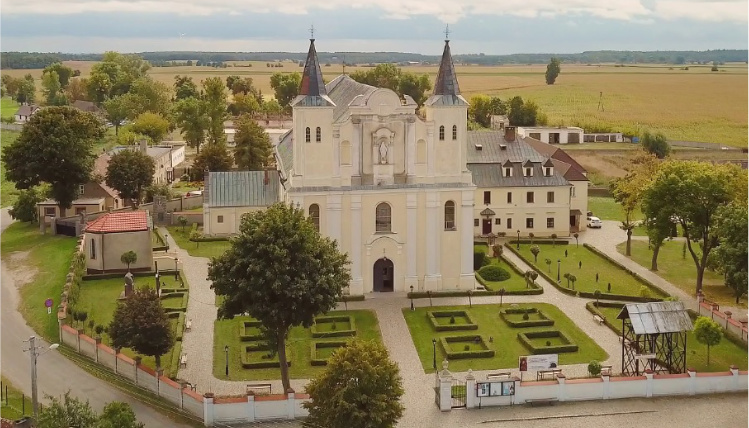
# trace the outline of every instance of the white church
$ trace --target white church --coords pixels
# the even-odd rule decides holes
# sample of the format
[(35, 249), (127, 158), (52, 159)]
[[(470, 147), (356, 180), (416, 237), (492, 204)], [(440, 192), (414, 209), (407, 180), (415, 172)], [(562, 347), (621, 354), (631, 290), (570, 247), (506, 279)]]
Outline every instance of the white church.
[[(276, 146), (277, 171), (208, 172), (204, 195), (204, 233), (210, 235), (232, 234), (238, 232), (241, 215), (283, 200), (303, 207), (321, 233), (338, 241), (340, 249), (350, 255), (352, 280), (348, 291), (353, 295), (385, 291), (441, 291), (474, 288), (473, 245), (475, 236), (527, 234), (538, 221), (536, 236), (550, 235), (567, 236), (583, 227), (579, 214), (587, 209), (573, 209), (573, 193), (587, 204), (587, 180), (580, 165), (569, 166), (569, 160), (553, 159), (552, 150), (544, 155), (516, 136), (512, 127), (505, 132), (467, 132), (467, 102), (461, 95), (447, 39), (433, 92), (421, 109), (409, 95), (402, 98), (392, 90), (359, 83), (342, 74), (325, 86), (312, 38), (298, 95), (293, 101), (293, 127)], [(538, 190), (538, 202), (527, 193)], [(574, 177), (564, 178), (568, 171), (578, 171)], [(518, 194), (513, 205), (512, 190)], [(584, 184), (585, 191), (573, 191)]]

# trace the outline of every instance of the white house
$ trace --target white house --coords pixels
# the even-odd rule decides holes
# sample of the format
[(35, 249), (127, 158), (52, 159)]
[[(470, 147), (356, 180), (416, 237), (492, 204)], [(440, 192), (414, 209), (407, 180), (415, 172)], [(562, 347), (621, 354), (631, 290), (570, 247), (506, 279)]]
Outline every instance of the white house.
[(518, 127), (518, 133), (523, 137), (529, 137), (550, 144), (578, 144), (583, 142), (583, 129), (578, 127)]
[(17, 123), (26, 123), (30, 119), (32, 115), (36, 113), (41, 107), (34, 105), (22, 104), (19, 108), (14, 115), (14, 121)]

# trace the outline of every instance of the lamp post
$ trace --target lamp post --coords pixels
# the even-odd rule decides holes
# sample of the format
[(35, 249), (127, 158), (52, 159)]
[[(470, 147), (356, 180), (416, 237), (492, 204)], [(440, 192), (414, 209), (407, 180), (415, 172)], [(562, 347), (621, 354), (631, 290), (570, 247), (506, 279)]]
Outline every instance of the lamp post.
[(224, 349), (225, 351), (225, 374), (228, 379), (229, 373), (229, 349), (228, 345), (225, 345)]
[(412, 284), (410, 287), (411, 294), (410, 295), (410, 307), (411, 311), (413, 311), (415, 310), (414, 306), (413, 297), (414, 286)]
[(175, 255), (175, 260), (174, 258), (175, 264), (175, 281), (179, 280), (178, 279), (178, 261), (179, 261), (177, 257)]
[(168, 236), (169, 235), (165, 233), (164, 235), (164, 239), (167, 252), (169, 249)]
[(433, 369), (435, 370), (437, 369), (436, 358), (436, 344), (437, 342), (435, 338), (434, 337), (432, 341), (433, 345)]
[(520, 250), (520, 230), (517, 230), (517, 250)]
[(472, 298), (473, 290), (468, 290), (469, 304), (469, 308), (472, 308)]
[(35, 336), (30, 336), (29, 341), (29, 348), (23, 352), (28, 351), (30, 355), (31, 369), (32, 397), (32, 411), (34, 420), (38, 420), (38, 407), (37, 368), (37, 358), (50, 350), (58, 349), (59, 344), (55, 343), (49, 346), (47, 350), (41, 353), (38, 352), (41, 347), (36, 346)]
[(156, 287), (157, 295), (159, 295), (160, 287), (160, 275), (158, 271), (158, 269), (155, 274), (155, 283)]
[(558, 260), (558, 270), (557, 281), (559, 284), (561, 280), (560, 273), (561, 260), (559, 258)]

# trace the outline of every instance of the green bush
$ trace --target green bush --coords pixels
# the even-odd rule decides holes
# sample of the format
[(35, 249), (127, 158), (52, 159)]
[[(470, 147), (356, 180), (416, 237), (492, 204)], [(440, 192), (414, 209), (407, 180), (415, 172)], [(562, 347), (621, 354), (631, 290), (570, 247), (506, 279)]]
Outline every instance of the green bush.
[[(467, 311), (427, 311), (427, 316), (435, 331), (450, 331), (473, 330), (478, 330), (478, 325), (473, 320)], [(458, 324), (452, 323), (445, 325), (439, 323), (437, 318), (449, 318), (453, 321), (455, 316), (464, 317), (468, 319), (468, 323), (464, 324)]]
[(596, 360), (592, 360), (588, 365), (587, 369), (588, 369), (589, 374), (592, 376), (596, 376), (600, 375), (602, 368), (602, 367), (601, 363)]
[(478, 250), (474, 250), (474, 271), (478, 271), (480, 269), (484, 266), (490, 265), (490, 260), (485, 252)]
[(240, 321), (240, 329), (239, 331), (240, 341), (256, 341), (265, 339), (261, 333), (250, 334), (246, 331), (250, 328), (261, 328), (261, 322), (256, 320), (251, 321)]
[(488, 281), (495, 281), (493, 282), (509, 280), (510, 276), (510, 273), (502, 267), (495, 265), (490, 265), (482, 267), (478, 270), (478, 274), (484, 279)]
[[(486, 340), (484, 337), (475, 335), (462, 335), (460, 336), (445, 336), (440, 338), (440, 343), (445, 354), (448, 360), (459, 359), (482, 358), (491, 358), (495, 356), (495, 351), (489, 348)], [(469, 351), (452, 351), (449, 344), (459, 342), (473, 342), (478, 337), (484, 349)]]
[[(354, 317), (343, 315), (336, 315), (334, 316), (319, 316), (315, 318), (315, 322), (310, 329), (313, 338), (326, 338), (341, 337), (356, 336), (356, 327)], [(334, 326), (336, 322), (348, 322), (351, 328), (343, 330), (331, 329), (334, 331), (321, 331), (317, 328), (317, 324), (330, 323)]]
[[(517, 337), (520, 341), (533, 355), (545, 354), (576, 352), (578, 351), (578, 346), (571, 341), (568, 337), (558, 330), (543, 330), (539, 331), (518, 333)], [(534, 345), (530, 339), (547, 338), (552, 338), (554, 337), (560, 337), (565, 344), (561, 345), (545, 346), (540, 346)]]
[(529, 319), (530, 318), (528, 313), (527, 312), (522, 315), (522, 319), (525, 321), (528, 321)]
[[(253, 361), (248, 358), (247, 352), (252, 351), (263, 351), (267, 350), (267, 346), (263, 343), (257, 343), (259, 344), (247, 345), (245, 346), (240, 358), (240, 361), (243, 368), (250, 369), (275, 368), (279, 368), (279, 361), (277, 357), (272, 358), (261, 361)], [(287, 349), (287, 366), (291, 367), (292, 363), (290, 355)]]
[(326, 366), (328, 362), (327, 358), (318, 357), (317, 352), (318, 348), (336, 348), (346, 346), (347, 342), (343, 341), (326, 341), (322, 342), (310, 342), (311, 358), (311, 366)]

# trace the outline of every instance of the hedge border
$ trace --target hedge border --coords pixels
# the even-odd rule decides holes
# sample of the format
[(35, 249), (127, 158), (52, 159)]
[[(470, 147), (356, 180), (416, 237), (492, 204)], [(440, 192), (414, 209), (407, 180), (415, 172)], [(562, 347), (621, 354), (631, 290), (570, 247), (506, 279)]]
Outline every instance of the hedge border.
[[(315, 321), (310, 328), (311, 333), (313, 338), (322, 338), (345, 337), (356, 336), (356, 330), (355, 317), (348, 315), (332, 315), (330, 316), (323, 316), (315, 317)], [(325, 332), (317, 331), (316, 326), (317, 323), (332, 323), (338, 321), (342, 322), (349, 321), (350, 328), (346, 330), (340, 330)]]
[(661, 288), (645, 278), (633, 271), (623, 265), (606, 254), (602, 252), (593, 246), (586, 243), (584, 243), (583, 246), (591, 251), (595, 254), (603, 258), (612, 263), (650, 288), (655, 290), (666, 298), (666, 297), (670, 297), (670, 294)]
[[(448, 360), (455, 359), (486, 358), (493, 358), (495, 355), (495, 351), (488, 346), (488, 342), (484, 336), (476, 334), (472, 335), (444, 336), (440, 338), (440, 343)], [(482, 344), (486, 349), (477, 351), (451, 351), (449, 344), (459, 342), (474, 341), (476, 337), (479, 337)]]
[(363, 295), (342, 295), (340, 299), (339, 298), (339, 302), (347, 302), (360, 301), (364, 301), (366, 297), (362, 294)]
[[(253, 347), (259, 345), (245, 345), (242, 353), (240, 358), (240, 362), (243, 368), (248, 369), (278, 368), (280, 363), (277, 357), (271, 360), (255, 362), (256, 361), (249, 361), (247, 357), (247, 352), (252, 351), (265, 350), (263, 349), (253, 349)], [(290, 368), (292, 364), (291, 360), (287, 356), (287, 366)]]
[[(523, 332), (517, 333), (517, 337), (524, 346), (529, 349), (533, 355), (555, 353), (563, 353), (578, 352), (578, 345), (568, 338), (562, 331), (549, 329), (530, 332)], [(568, 343), (564, 345), (540, 346), (536, 346), (529, 340), (536, 338), (548, 338), (551, 337), (560, 337)]]
[[(605, 300), (617, 300), (640, 303), (656, 302), (665, 300), (662, 298), (647, 298), (639, 296), (629, 296), (603, 292), (598, 297), (594, 293), (574, 290), (563, 287), (554, 279), (541, 269), (530, 262), (514, 248), (506, 243), (505, 245), (508, 249), (523, 260), (534, 270), (541, 276), (550, 283), (558, 290), (568, 295), (578, 297)], [(624, 267), (617, 263), (616, 265), (623, 268)]]
[(244, 342), (262, 340), (264, 336), (261, 334), (247, 334), (246, 331), (248, 327), (252, 328), (253, 327), (259, 327), (262, 325), (260, 321), (254, 320), (248, 321), (240, 321), (240, 326), (239, 335), (240, 341)]
[(174, 335), (175, 333), (175, 341), (182, 341), (183, 337), (186, 316), (187, 315), (183, 312), (170, 311), (172, 312), (167, 312), (168, 319), (177, 318), (177, 322), (175, 328)]
[(619, 335), (622, 335), (613, 324), (613, 322), (606, 317), (603, 313), (598, 310), (598, 307), (610, 307), (619, 308), (624, 306), (627, 302), (587, 302), (586, 305), (586, 309), (593, 314), (597, 315), (603, 319), (606, 326), (613, 331)]
[[(544, 312), (536, 308), (508, 308), (500, 310), (499, 316), (509, 325), (514, 328), (538, 327), (551, 326), (555, 325), (555, 321), (547, 316)], [(514, 314), (524, 314), (526, 313), (537, 313), (543, 319), (539, 320), (529, 320), (513, 321), (508, 319), (507, 315)]]
[(327, 358), (318, 358), (317, 353), (317, 349), (320, 348), (343, 347), (347, 345), (347, 341), (314, 341), (310, 343), (311, 357), (311, 366), (325, 366), (329, 363)]
[[(560, 237), (553, 241), (549, 238), (544, 237), (540, 238), (534, 238), (533, 240), (520, 238), (520, 244), (530, 244), (532, 245), (539, 244), (543, 245), (548, 244), (557, 245), (555, 244), (564, 245), (570, 245), (570, 241), (575, 237), (566, 238), (568, 237)], [(510, 240), (505, 244), (512, 244), (517, 245), (519, 239), (515, 238), (514, 240)]]
[(162, 293), (159, 297), (160, 301), (161, 300), (171, 297), (175, 297), (178, 295), (182, 295), (182, 301), (179, 307), (168, 306), (163, 308), (168, 312), (173, 312), (177, 311), (182, 312), (186, 312), (188, 303), (188, 292), (184, 292), (180, 292)]
[[(478, 330), (478, 325), (467, 311), (462, 310), (448, 311), (427, 311), (427, 316), (436, 332), (453, 331), (457, 331)], [(451, 316), (465, 316), (469, 322), (468, 324), (453, 324), (443, 325), (438, 323), (437, 318), (453, 317)]]

